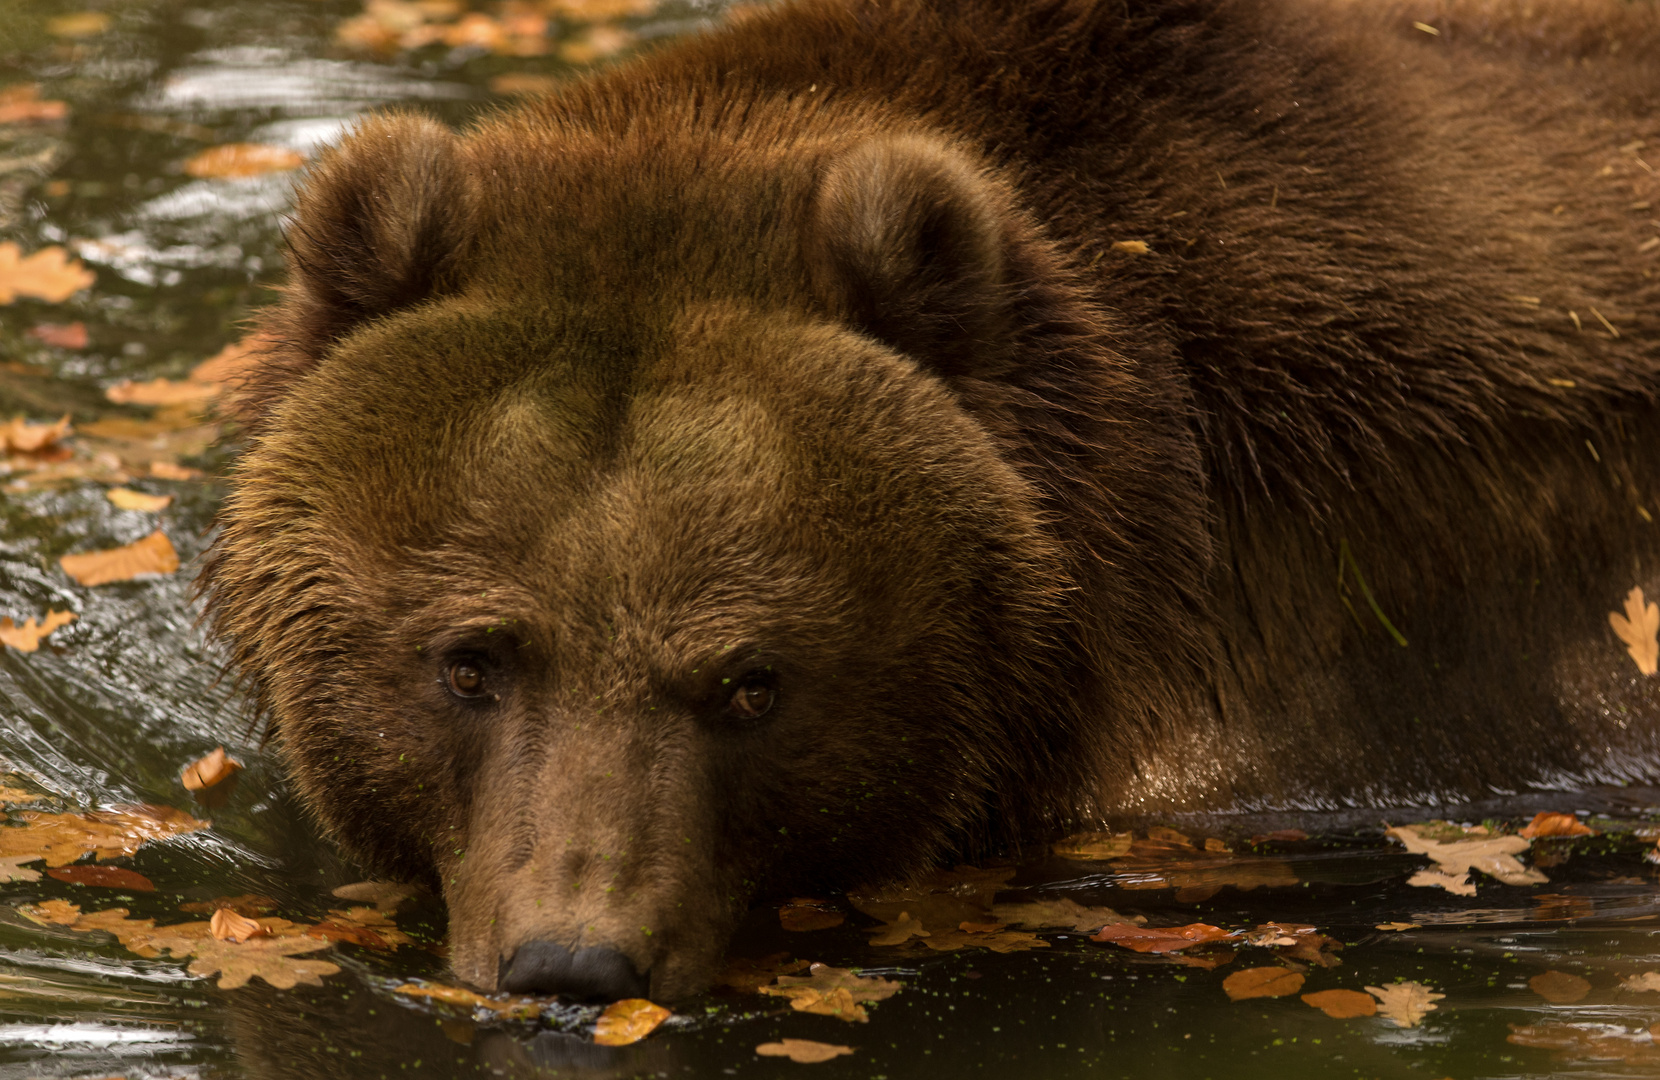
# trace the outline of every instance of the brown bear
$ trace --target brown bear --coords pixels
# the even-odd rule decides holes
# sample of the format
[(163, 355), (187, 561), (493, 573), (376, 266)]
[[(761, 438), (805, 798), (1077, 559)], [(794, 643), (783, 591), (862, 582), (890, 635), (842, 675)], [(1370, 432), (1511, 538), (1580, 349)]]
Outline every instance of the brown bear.
[(211, 613), (309, 804), (334, 836), (380, 869), (440, 884), (451, 911), (454, 969), (479, 986), (598, 997), (679, 997), (704, 986), (750, 899), (773, 890), (843, 888), (1127, 809), (1356, 803), (1655, 774), (1657, 693), (1607, 621), (1634, 586), (1659, 592), (1660, 434), (1655, 401), (1660, 354), (1660, 25), (1654, 4), (1236, 0), (804, 0), (767, 8), (456, 132), (412, 114), (372, 118), (314, 167), (294, 212), (288, 292), (264, 323), (275, 345), (234, 406), (249, 435), (204, 573)]

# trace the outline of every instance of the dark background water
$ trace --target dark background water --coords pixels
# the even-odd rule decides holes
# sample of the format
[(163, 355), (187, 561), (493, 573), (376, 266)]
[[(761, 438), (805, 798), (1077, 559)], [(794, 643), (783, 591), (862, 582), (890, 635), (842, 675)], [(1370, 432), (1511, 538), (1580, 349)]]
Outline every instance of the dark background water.
[[(24, 299), (0, 309), (0, 410), (44, 421), (68, 411), (84, 435), (72, 445), (83, 474), (52, 483), (22, 467), (0, 481), (0, 613), (21, 620), (56, 606), (80, 617), (33, 654), (0, 649), (0, 754), (12, 779), (81, 810), (142, 801), (190, 807), (178, 769), (220, 743), (249, 765), (231, 801), (212, 813), (213, 828), (147, 847), (125, 863), (157, 883), (153, 894), (78, 886), (51, 879), (0, 885), (0, 1077), (359, 1077), (492, 1074), (891, 1077), (1634, 1077), (1660, 1074), (1648, 1026), (1660, 1019), (1660, 994), (1620, 990), (1622, 978), (1658, 968), (1656, 867), (1647, 860), (1660, 791), (1535, 792), (1481, 805), (1142, 821), (1228, 842), (1246, 870), (1264, 855), (1282, 860), (1295, 884), (1223, 889), (1195, 903), (1117, 863), (1040, 862), (1019, 868), (1003, 898), (1062, 895), (1168, 925), (1201, 921), (1235, 929), (1273, 920), (1311, 924), (1344, 943), (1340, 966), (1309, 969), (1306, 990), (1420, 981), (1446, 996), (1422, 1024), (1407, 1030), (1379, 1017), (1335, 1021), (1293, 997), (1230, 1002), (1220, 983), (1232, 970), (1278, 961), (1251, 948), (1213, 971), (1050, 933), (1048, 949), (1008, 954), (871, 949), (855, 913), (843, 927), (798, 935), (779, 929), (775, 908), (758, 907), (734, 948), (865, 967), (905, 983), (864, 1025), (790, 1012), (778, 998), (728, 994), (677, 1004), (677, 1015), (643, 1043), (613, 1051), (588, 1041), (595, 1010), (550, 1006), (536, 1022), (500, 1022), (392, 992), (411, 978), (445, 979), (442, 959), (419, 944), (388, 953), (342, 944), (322, 954), (343, 968), (320, 988), (220, 990), (176, 960), (137, 958), (108, 936), (40, 927), (16, 914), (17, 905), (55, 898), (177, 923), (180, 903), (248, 892), (271, 896), (288, 919), (314, 921), (341, 904), (329, 890), (364, 876), (333, 853), (295, 807), (194, 619), (191, 559), (202, 550), (236, 438), (208, 447), (202, 430), (168, 412), (109, 404), (104, 390), (121, 379), (177, 378), (239, 336), (238, 321), (270, 298), (280, 264), (279, 223), (295, 174), (193, 179), (181, 163), (210, 145), (249, 140), (313, 153), (365, 110), (398, 102), (459, 124), (508, 100), (490, 88), (511, 72), (575, 78), (588, 55), (620, 43), (697, 32), (723, 18), (720, 4), (671, 2), (644, 14), (553, 20), (553, 52), (529, 57), (442, 43), (368, 53), (339, 43), (339, 29), (364, 11), (356, 0), (126, 0), (97, 9), (109, 18), (100, 33), (67, 37), (52, 19), (85, 11), (79, 4), (0, 0), (0, 88), (29, 82), (70, 109), (61, 122), (0, 125), (0, 236), (27, 251), (61, 243), (97, 273), (96, 285), (59, 305)], [(1544, 844), (1531, 853), (1552, 881), (1518, 888), (1480, 877), (1475, 899), (1405, 884), (1425, 862), (1384, 839), (1384, 824), (1433, 818), (1520, 823), (1540, 809), (1586, 812), (1605, 836)], [(60, 572), (58, 555), (133, 541), (162, 527), (187, 564), (178, 575), (83, 589)], [(176, 497), (159, 515), (114, 509), (90, 460), (98, 453), (179, 458), (207, 474), (199, 481), (135, 478), (128, 486)], [(1563, 1056), (1510, 1041), (1513, 1026), (1546, 1024), (1622, 1039)], [(855, 1053), (815, 1066), (756, 1056), (754, 1047), (783, 1036), (849, 1045)], [(1593, 989), (1578, 1003), (1550, 1005), (1527, 982), (1548, 969), (1584, 976)], [(429, 900), (401, 911), (398, 924), (429, 946), (442, 936), (443, 910)], [(28, 335), (38, 324), (84, 322), (86, 348), (51, 347)], [(153, 424), (125, 442), (85, 436), (113, 419)], [(1249, 837), (1291, 827), (1311, 835), (1250, 846)], [(1422, 924), (1402, 933), (1375, 929), (1389, 921)]]

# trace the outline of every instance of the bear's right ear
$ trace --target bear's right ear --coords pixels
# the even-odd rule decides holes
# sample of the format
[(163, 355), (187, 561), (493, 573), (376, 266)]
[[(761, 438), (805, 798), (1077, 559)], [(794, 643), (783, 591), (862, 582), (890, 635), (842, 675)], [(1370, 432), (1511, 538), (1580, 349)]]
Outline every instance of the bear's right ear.
[(265, 315), (261, 336), (271, 342), (260, 367), (248, 376), (232, 409), (240, 420), (254, 428), (297, 380), (317, 364), (330, 345), (361, 324), (449, 290), (472, 233), (473, 197), (453, 130), (426, 116), (392, 113), (365, 119), (347, 139), (324, 153), (303, 182), (286, 234), (289, 281), (282, 304)]
[(999, 341), (1007, 329), (1013, 297), (1008, 281), (1009, 230), (1016, 217), (1007, 191), (966, 154), (940, 138), (923, 135), (885, 135), (872, 137), (831, 159), (820, 179), (803, 243), (815, 294), (827, 309), (885, 343), (951, 376), (972, 365), (974, 355)]

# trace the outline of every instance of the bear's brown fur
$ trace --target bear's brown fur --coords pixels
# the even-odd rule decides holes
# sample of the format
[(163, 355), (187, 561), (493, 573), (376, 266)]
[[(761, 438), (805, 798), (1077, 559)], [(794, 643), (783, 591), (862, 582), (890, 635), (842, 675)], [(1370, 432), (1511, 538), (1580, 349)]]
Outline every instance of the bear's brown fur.
[(619, 950), (661, 998), (698, 988), (757, 890), (840, 886), (912, 872), (948, 852), (1061, 827), (1114, 808), (1362, 801), (1654, 772), (1657, 698), (1605, 621), (1634, 584), (1656, 594), (1658, 254), (1660, 37), (1653, 4), (1467, 2), (1378, 5), (1265, 0), (803, 0), (657, 52), (458, 134), (408, 114), (371, 119), (313, 169), (291, 226), (291, 288), (266, 325), (279, 342), (236, 405), (250, 436), (204, 577), (213, 615), (311, 806), (339, 839), (383, 868), (443, 884), (457, 972), (485, 987), (527, 942)]

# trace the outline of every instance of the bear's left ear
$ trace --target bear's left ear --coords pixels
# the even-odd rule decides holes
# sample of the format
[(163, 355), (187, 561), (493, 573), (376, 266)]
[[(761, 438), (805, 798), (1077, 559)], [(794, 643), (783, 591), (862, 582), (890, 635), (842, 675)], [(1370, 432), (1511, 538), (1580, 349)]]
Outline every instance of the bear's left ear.
[(876, 136), (831, 159), (819, 182), (804, 244), (815, 293), (822, 304), (876, 338), (948, 375), (961, 372), (975, 354), (998, 341), (1007, 328), (1012, 298), (1006, 279), (1008, 234), (1015, 218), (1007, 193), (967, 155), (940, 138), (918, 135)]

